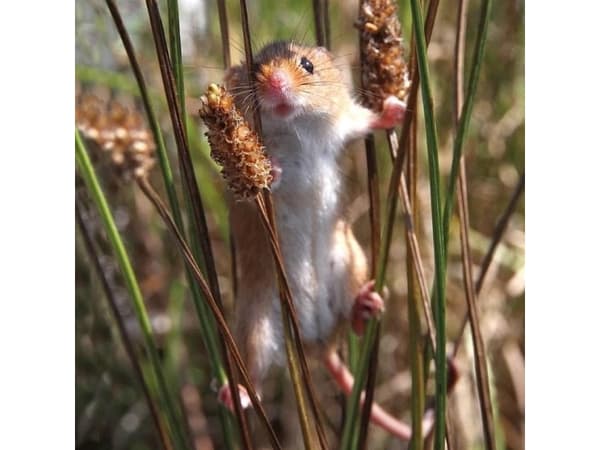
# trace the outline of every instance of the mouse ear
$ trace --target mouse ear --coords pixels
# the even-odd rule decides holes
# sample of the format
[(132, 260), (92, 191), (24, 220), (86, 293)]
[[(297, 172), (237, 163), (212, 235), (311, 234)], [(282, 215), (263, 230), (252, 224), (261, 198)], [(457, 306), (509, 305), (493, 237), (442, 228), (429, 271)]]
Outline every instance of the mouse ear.
[(248, 79), (246, 71), (244, 65), (237, 65), (229, 68), (226, 72), (224, 78), (224, 83), (227, 89), (231, 89), (233, 87), (238, 86), (242, 84), (247, 84)]

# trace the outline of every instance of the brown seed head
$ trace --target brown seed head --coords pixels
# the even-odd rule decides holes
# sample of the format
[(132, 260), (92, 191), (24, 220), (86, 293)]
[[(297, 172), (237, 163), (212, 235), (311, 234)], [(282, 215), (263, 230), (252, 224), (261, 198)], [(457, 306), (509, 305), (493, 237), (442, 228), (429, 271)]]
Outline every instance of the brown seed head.
[(222, 87), (212, 83), (201, 98), (202, 106), (199, 112), (208, 129), (206, 134), (211, 147), (211, 157), (223, 167), (221, 173), (228, 184), (229, 188), (238, 200), (252, 199), (264, 188), (268, 188), (272, 180), (271, 169), (271, 164), (257, 135), (234, 105), (233, 97)]
[(410, 85), (408, 69), (404, 59), (404, 50), (400, 24), (397, 15), (396, 2), (388, 0), (367, 0), (362, 3), (358, 19), (354, 25), (360, 30), (360, 47), (363, 64), (362, 76), (363, 88), (370, 94), (363, 96), (364, 103), (373, 110), (381, 111), (383, 100), (392, 94), (405, 102)]
[(90, 93), (84, 93), (79, 96), (76, 105), (76, 124), (83, 137), (93, 142), (104, 152), (109, 152), (111, 161), (121, 174), (125, 176), (143, 177), (148, 175), (155, 163), (154, 155), (155, 143), (142, 118), (136, 110), (123, 106), (118, 100), (106, 101)]

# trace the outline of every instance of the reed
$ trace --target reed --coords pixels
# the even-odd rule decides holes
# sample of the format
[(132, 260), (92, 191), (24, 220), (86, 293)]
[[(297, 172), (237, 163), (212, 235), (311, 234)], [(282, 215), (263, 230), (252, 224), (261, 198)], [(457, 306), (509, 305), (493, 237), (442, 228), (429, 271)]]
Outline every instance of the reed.
[(170, 450), (172, 447), (164, 425), (161, 420), (151, 389), (145, 379), (138, 355), (134, 347), (131, 336), (126, 327), (122, 316), (118, 308), (114, 292), (107, 279), (99, 259), (98, 254), (90, 234), (89, 228), (86, 224), (81, 212), (78, 204), (76, 204), (76, 219), (77, 225), (89, 257), (91, 262), (103, 288), (104, 294), (116, 324), (121, 339), (128, 358), (134, 370), (134, 372), (140, 384), (159, 438), (163, 450)]
[[(118, 8), (113, 0), (105, 0), (127, 54), (128, 59), (134, 74), (142, 101), (157, 147), (159, 165), (173, 215), (178, 228), (183, 230), (183, 217), (176, 191), (174, 179), (169, 160), (165, 143), (158, 119), (151, 101), (143, 74), (130, 38)], [(232, 375), (230, 367), (224, 367), (221, 361), (221, 351), (218, 345), (219, 338), (216, 334), (214, 324), (204, 304), (199, 288), (193, 279), (192, 273), (186, 268), (186, 275), (192, 294), (192, 298), (200, 324), (205, 345), (208, 350), (214, 376), (218, 379), (220, 384), (225, 384)], [(222, 408), (219, 414), (221, 426), (229, 449), (233, 447), (231, 422)]]
[[(472, 332), (473, 344), (475, 351), (475, 368), (486, 448), (490, 450), (495, 450), (494, 428), (489, 381), (487, 369), (487, 361), (484, 342), (481, 331), (479, 316), (476, 305), (475, 289), (473, 281), (471, 250), (469, 240), (469, 212), (467, 198), (467, 179), (464, 156), (461, 156), (459, 165), (458, 182), (458, 212), (460, 223), (460, 231), (461, 249), (465, 295), (467, 300), (469, 320)], [(458, 19), (455, 46), (455, 121), (458, 126), (460, 120), (460, 112), (463, 106), (463, 79), (467, 8), (468, 0), (460, 0), (458, 10)]]
[(136, 317), (142, 331), (146, 353), (150, 366), (153, 379), (157, 386), (161, 405), (166, 414), (168, 426), (174, 449), (178, 450), (187, 448), (187, 439), (181, 425), (181, 414), (166, 381), (154, 339), (151, 325), (138, 282), (128, 255), (101, 187), (99, 183), (83, 142), (77, 130), (75, 136), (77, 166), (99, 211), (107, 235), (117, 259), (127, 286), (133, 305)]

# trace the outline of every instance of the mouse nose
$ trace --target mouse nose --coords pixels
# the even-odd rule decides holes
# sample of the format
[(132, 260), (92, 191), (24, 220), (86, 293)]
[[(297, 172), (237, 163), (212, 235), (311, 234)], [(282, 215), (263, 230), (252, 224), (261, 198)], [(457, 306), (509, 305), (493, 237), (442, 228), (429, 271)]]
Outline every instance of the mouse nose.
[(278, 92), (285, 91), (290, 85), (290, 80), (288, 75), (281, 69), (274, 69), (270, 76), (268, 77), (267, 82), (272, 91)]

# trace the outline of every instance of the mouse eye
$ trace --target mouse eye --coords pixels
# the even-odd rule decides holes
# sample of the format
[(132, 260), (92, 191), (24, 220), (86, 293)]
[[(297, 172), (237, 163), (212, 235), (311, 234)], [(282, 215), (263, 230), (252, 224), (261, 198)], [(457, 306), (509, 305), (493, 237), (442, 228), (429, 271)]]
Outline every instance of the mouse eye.
[(305, 57), (303, 56), (300, 61), (300, 64), (308, 73), (313, 74), (314, 68), (312, 62)]

